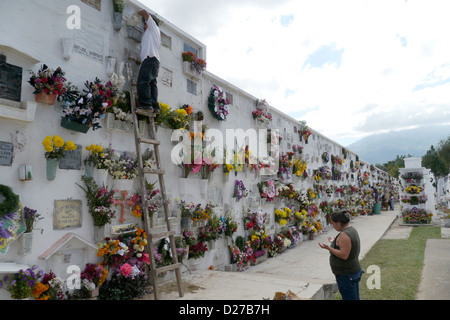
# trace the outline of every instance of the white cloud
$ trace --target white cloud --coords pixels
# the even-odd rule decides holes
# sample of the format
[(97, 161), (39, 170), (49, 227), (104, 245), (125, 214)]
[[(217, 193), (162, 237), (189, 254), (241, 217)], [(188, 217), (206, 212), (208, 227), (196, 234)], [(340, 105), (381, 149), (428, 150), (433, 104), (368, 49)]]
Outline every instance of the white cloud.
[[(450, 20), (447, 16), (449, 1), (393, 0), (365, 1), (361, 0), (345, 1), (328, 0), (302, 1), (297, 0), (269, 1), (232, 0), (228, 1), (193, 0), (141, 0), (144, 4), (207, 45), (208, 70), (238, 86), (258, 98), (265, 98), (270, 104), (288, 114), (299, 115), (314, 129), (337, 141), (348, 141), (375, 132), (409, 126), (416, 124), (450, 123), (449, 107), (450, 103)], [(326, 48), (330, 54), (329, 59), (323, 55), (315, 63), (311, 63), (317, 52), (326, 53)]]

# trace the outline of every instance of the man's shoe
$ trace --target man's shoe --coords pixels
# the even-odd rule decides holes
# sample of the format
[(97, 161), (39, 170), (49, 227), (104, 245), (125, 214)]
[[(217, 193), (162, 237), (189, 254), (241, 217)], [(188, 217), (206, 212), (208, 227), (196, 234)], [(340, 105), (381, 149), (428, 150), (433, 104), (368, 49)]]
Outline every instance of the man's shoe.
[(141, 105), (137, 108), (142, 109), (152, 111), (154, 110), (152, 106), (148, 105)]
[(160, 108), (153, 108), (153, 112), (156, 114), (159, 114), (160, 112)]

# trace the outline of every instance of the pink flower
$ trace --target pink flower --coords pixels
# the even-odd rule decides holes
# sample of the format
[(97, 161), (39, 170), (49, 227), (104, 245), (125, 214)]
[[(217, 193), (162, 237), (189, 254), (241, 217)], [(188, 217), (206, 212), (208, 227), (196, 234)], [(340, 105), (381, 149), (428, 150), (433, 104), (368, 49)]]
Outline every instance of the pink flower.
[(143, 262), (148, 263), (146, 264), (150, 265), (150, 260), (149, 255), (148, 253), (144, 253), (143, 256)]
[(122, 265), (120, 269), (123, 275), (123, 276), (128, 277), (132, 272), (132, 268), (128, 263), (124, 263), (126, 264)]

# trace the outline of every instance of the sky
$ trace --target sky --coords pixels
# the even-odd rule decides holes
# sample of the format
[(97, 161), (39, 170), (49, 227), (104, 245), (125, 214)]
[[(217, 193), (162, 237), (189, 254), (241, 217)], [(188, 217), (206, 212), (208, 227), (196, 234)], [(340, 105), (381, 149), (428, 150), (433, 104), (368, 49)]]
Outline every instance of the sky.
[(423, 126), (450, 124), (450, 1), (424, 0), (275, 0), (139, 0), (146, 6), (207, 46), (207, 70), (259, 99), (265, 99), (269, 104), (296, 119), (305, 121), (308, 126), (344, 146), (356, 141), (368, 135)]

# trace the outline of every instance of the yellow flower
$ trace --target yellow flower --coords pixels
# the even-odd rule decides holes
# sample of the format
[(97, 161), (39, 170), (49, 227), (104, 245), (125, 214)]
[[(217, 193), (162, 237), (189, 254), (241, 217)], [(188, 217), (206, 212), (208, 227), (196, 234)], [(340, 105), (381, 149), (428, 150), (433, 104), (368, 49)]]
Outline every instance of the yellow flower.
[(187, 116), (187, 113), (185, 109), (177, 109), (176, 112), (178, 116)]
[(76, 150), (77, 147), (76, 146), (72, 141), (67, 141), (65, 148), (65, 150)]
[(52, 146), (45, 146), (45, 151), (48, 152), (52, 152), (54, 150)]
[(91, 151), (93, 149), (89, 146), (87, 146), (84, 148), (88, 151)]
[(161, 113), (164, 113), (165, 112), (170, 108), (169, 105), (163, 103), (159, 103), (161, 111)]
[(53, 138), (53, 143), (56, 148), (60, 148), (64, 146), (64, 140), (60, 137), (56, 135)]

